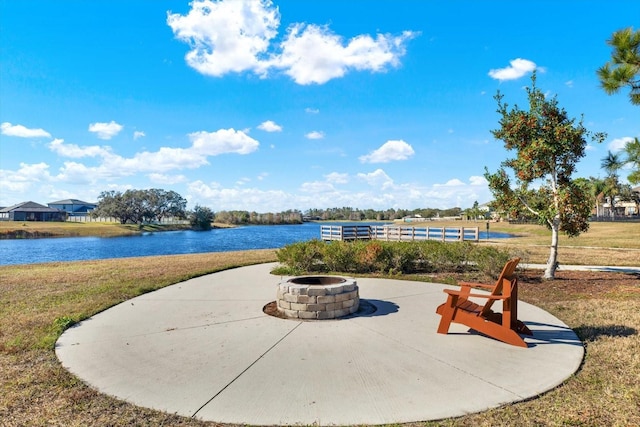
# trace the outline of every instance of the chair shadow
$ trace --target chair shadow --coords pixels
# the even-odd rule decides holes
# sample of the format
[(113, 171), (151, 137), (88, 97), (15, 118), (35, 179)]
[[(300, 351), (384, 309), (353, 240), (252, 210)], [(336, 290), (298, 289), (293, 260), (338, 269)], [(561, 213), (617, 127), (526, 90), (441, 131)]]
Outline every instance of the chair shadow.
[(610, 337), (614, 338), (618, 337), (623, 338), (639, 334), (638, 331), (634, 328), (623, 325), (610, 325), (602, 326), (582, 325), (574, 329), (575, 332), (582, 341), (587, 342), (593, 342), (603, 337)]

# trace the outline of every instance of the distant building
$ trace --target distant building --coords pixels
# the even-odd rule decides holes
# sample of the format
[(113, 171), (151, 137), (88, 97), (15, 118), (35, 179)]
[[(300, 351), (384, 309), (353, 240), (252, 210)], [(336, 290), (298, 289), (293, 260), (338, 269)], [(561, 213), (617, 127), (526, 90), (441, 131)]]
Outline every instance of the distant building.
[(49, 203), (47, 204), (51, 208), (58, 209), (67, 212), (69, 216), (85, 216), (97, 207), (97, 204), (85, 202), (80, 200), (74, 199), (66, 199), (58, 201)]
[[(614, 198), (615, 206), (615, 216), (620, 217), (630, 217), (639, 216), (640, 212), (638, 200), (640, 200), (640, 186), (632, 188), (632, 190), (636, 195), (635, 200), (621, 200), (617, 197)], [(607, 216), (612, 216), (610, 199), (606, 198), (602, 204), (596, 207), (596, 217)]]
[(23, 202), (6, 208), (0, 209), (0, 220), (21, 221), (65, 221), (67, 213), (61, 210), (45, 206), (31, 201)]

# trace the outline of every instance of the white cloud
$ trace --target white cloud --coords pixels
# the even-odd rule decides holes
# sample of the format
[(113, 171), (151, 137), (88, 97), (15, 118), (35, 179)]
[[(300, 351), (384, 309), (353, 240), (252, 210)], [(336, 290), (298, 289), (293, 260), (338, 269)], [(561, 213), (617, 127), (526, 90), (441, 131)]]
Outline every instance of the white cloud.
[(334, 186), (330, 182), (322, 181), (316, 181), (312, 182), (308, 182), (304, 183), (300, 186), (300, 190), (305, 193), (315, 193), (313, 194), (335, 191)]
[(406, 160), (415, 154), (415, 152), (409, 144), (402, 140), (391, 140), (384, 143), (381, 147), (367, 155), (362, 156), (359, 158), (362, 163), (386, 163), (392, 161)]
[(283, 127), (270, 120), (267, 120), (259, 125), (258, 128), (264, 131), (269, 132), (281, 132)]
[(349, 174), (343, 173), (331, 172), (333, 173), (328, 174), (324, 176), (327, 181), (328, 182), (338, 184), (345, 184), (349, 182), (348, 175)]
[(304, 136), (308, 139), (314, 140), (323, 139), (324, 137), (325, 136), (323, 132), (319, 131), (313, 131), (308, 133)]
[(109, 140), (118, 134), (124, 127), (114, 121), (110, 121), (112, 122), (106, 123), (98, 122), (90, 124), (88, 130), (91, 132), (96, 133), (98, 138), (105, 140)]
[(134, 131), (133, 138), (135, 140), (146, 136), (145, 132), (141, 131)]
[(368, 174), (360, 173), (357, 176), (367, 182), (371, 186), (377, 187), (383, 189), (383, 190), (393, 186), (393, 181), (382, 169), (378, 169), (373, 172)]
[(168, 13), (167, 23), (172, 29), (176, 38), (189, 44), (192, 49), (184, 56), (187, 64), (202, 74), (219, 77), (231, 72), (252, 72), (264, 78), (271, 69), (281, 70), (299, 84), (322, 84), (333, 78), (340, 77), (350, 70), (381, 72), (389, 66), (398, 66), (400, 57), (405, 54), (405, 43), (418, 34), (407, 30), (398, 36), (379, 34), (374, 38), (369, 35), (359, 35), (344, 43), (341, 36), (333, 34), (326, 26), (298, 23), (290, 24), (283, 42), (278, 46), (272, 46), (272, 40), (277, 36), (280, 23), (279, 11), (270, 0), (194, 0), (187, 15)]
[(203, 74), (218, 77), (230, 72), (252, 71), (259, 75), (265, 75), (267, 66), (262, 59), (269, 48), (270, 40), (276, 36), (280, 20), (278, 11), (269, 0), (195, 1), (191, 2), (191, 10), (185, 15), (168, 13), (167, 23), (172, 29), (177, 39), (189, 43), (192, 49), (185, 56), (187, 64)]
[(433, 186), (438, 187), (455, 187), (462, 186), (466, 185), (460, 180), (456, 178), (455, 178), (448, 181), (444, 184), (436, 184)]
[(148, 176), (151, 181), (158, 184), (171, 185), (187, 182), (187, 178), (183, 175), (168, 175), (157, 173), (150, 173)]
[(470, 185), (477, 186), (486, 186), (488, 185), (488, 181), (482, 176), (471, 176), (469, 179)]
[(574, 83), (573, 80), (568, 80), (570, 81), (565, 82), (565, 85), (570, 88), (573, 88)]
[(260, 142), (250, 137), (244, 132), (231, 129), (222, 129), (215, 132), (208, 132), (202, 131), (189, 134), (192, 144), (192, 150), (200, 154), (211, 156), (228, 153), (247, 154), (257, 150)]
[(368, 35), (358, 35), (345, 44), (340, 36), (334, 34), (328, 28), (315, 25), (295, 24), (289, 28), (287, 37), (281, 45), (282, 49), (282, 54), (274, 63), (297, 83), (302, 85), (313, 84), (322, 84), (334, 78), (342, 77), (351, 69), (361, 71), (366, 70), (374, 72), (384, 71), (387, 66), (398, 66), (400, 57), (405, 54), (404, 43), (417, 35), (408, 31), (399, 36), (378, 34), (375, 39)]
[(94, 157), (98, 156), (103, 157), (110, 155), (111, 151), (111, 147), (91, 146), (80, 147), (80, 146), (73, 144), (65, 144), (63, 139), (55, 139), (48, 144), (49, 149), (61, 156), (71, 158)]
[[(215, 132), (195, 132), (188, 135), (192, 143), (189, 148), (161, 147), (155, 152), (144, 151), (136, 153), (133, 157), (125, 158), (112, 152), (111, 147), (91, 146), (81, 147), (74, 144), (65, 144), (62, 139), (56, 139), (48, 145), (51, 150), (62, 156), (71, 158), (94, 157), (101, 157), (104, 161), (97, 167), (87, 171), (94, 176), (111, 177), (129, 176), (139, 172), (164, 173), (171, 170), (194, 169), (208, 164), (207, 157), (230, 153), (248, 154), (256, 150), (259, 145), (258, 141), (248, 136), (244, 132), (231, 129), (222, 129)], [(73, 169), (79, 169), (78, 163), (69, 163)], [(66, 170), (64, 175), (70, 175)]]
[(317, 114), (319, 113), (319, 109), (307, 107), (306, 109), (305, 107), (305, 112), (309, 114)]
[(626, 144), (634, 140), (634, 138), (630, 137), (623, 137), (621, 138), (617, 138), (612, 140), (608, 145), (608, 149), (613, 152), (615, 153), (620, 151), (623, 150)]
[(3, 122), (0, 126), (1, 133), (4, 135), (25, 138), (36, 138), (41, 137), (46, 138), (50, 138), (51, 136), (48, 132), (42, 129), (29, 129), (22, 125), (13, 125), (8, 122)]
[(504, 68), (498, 69), (493, 69), (488, 72), (489, 76), (493, 78), (501, 81), (508, 80), (514, 80), (522, 77), (528, 73), (533, 72), (537, 67), (535, 63), (529, 60), (518, 58), (510, 61), (510, 66)]
[(200, 204), (206, 206), (215, 206), (217, 210), (242, 210), (255, 211), (259, 208), (261, 212), (279, 212), (290, 208), (297, 205), (295, 197), (285, 191), (277, 190), (261, 190), (253, 188), (223, 188), (219, 183), (213, 183), (207, 184), (199, 180), (193, 182), (188, 185), (188, 198), (192, 204)]

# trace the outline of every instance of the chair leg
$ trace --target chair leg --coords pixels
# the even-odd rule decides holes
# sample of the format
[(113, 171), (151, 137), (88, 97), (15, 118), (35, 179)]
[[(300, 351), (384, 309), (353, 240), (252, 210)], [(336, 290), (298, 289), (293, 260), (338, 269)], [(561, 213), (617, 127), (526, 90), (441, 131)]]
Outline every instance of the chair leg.
[(447, 301), (447, 303), (442, 304), (437, 308), (436, 312), (441, 315), (441, 319), (437, 331), (437, 333), (443, 334), (447, 334), (455, 312), (455, 306), (452, 306), (448, 303), (451, 301)]

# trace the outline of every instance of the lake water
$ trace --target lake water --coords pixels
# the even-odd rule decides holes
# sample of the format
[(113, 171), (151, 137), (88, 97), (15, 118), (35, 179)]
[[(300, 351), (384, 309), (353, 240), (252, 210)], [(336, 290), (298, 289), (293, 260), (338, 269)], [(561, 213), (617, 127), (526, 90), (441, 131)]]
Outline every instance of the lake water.
[[(320, 223), (309, 222), (298, 225), (254, 226), (246, 226), (201, 232), (191, 231), (182, 231), (147, 233), (137, 236), (103, 238), (99, 237), (84, 237), (0, 240), (0, 265), (26, 264), (46, 262), (71, 261), (129, 257), (182, 254), (278, 248), (297, 242), (320, 238)], [(507, 234), (490, 232), (488, 237), (493, 239), (511, 237)], [(480, 231), (480, 239), (487, 239), (486, 232)]]

